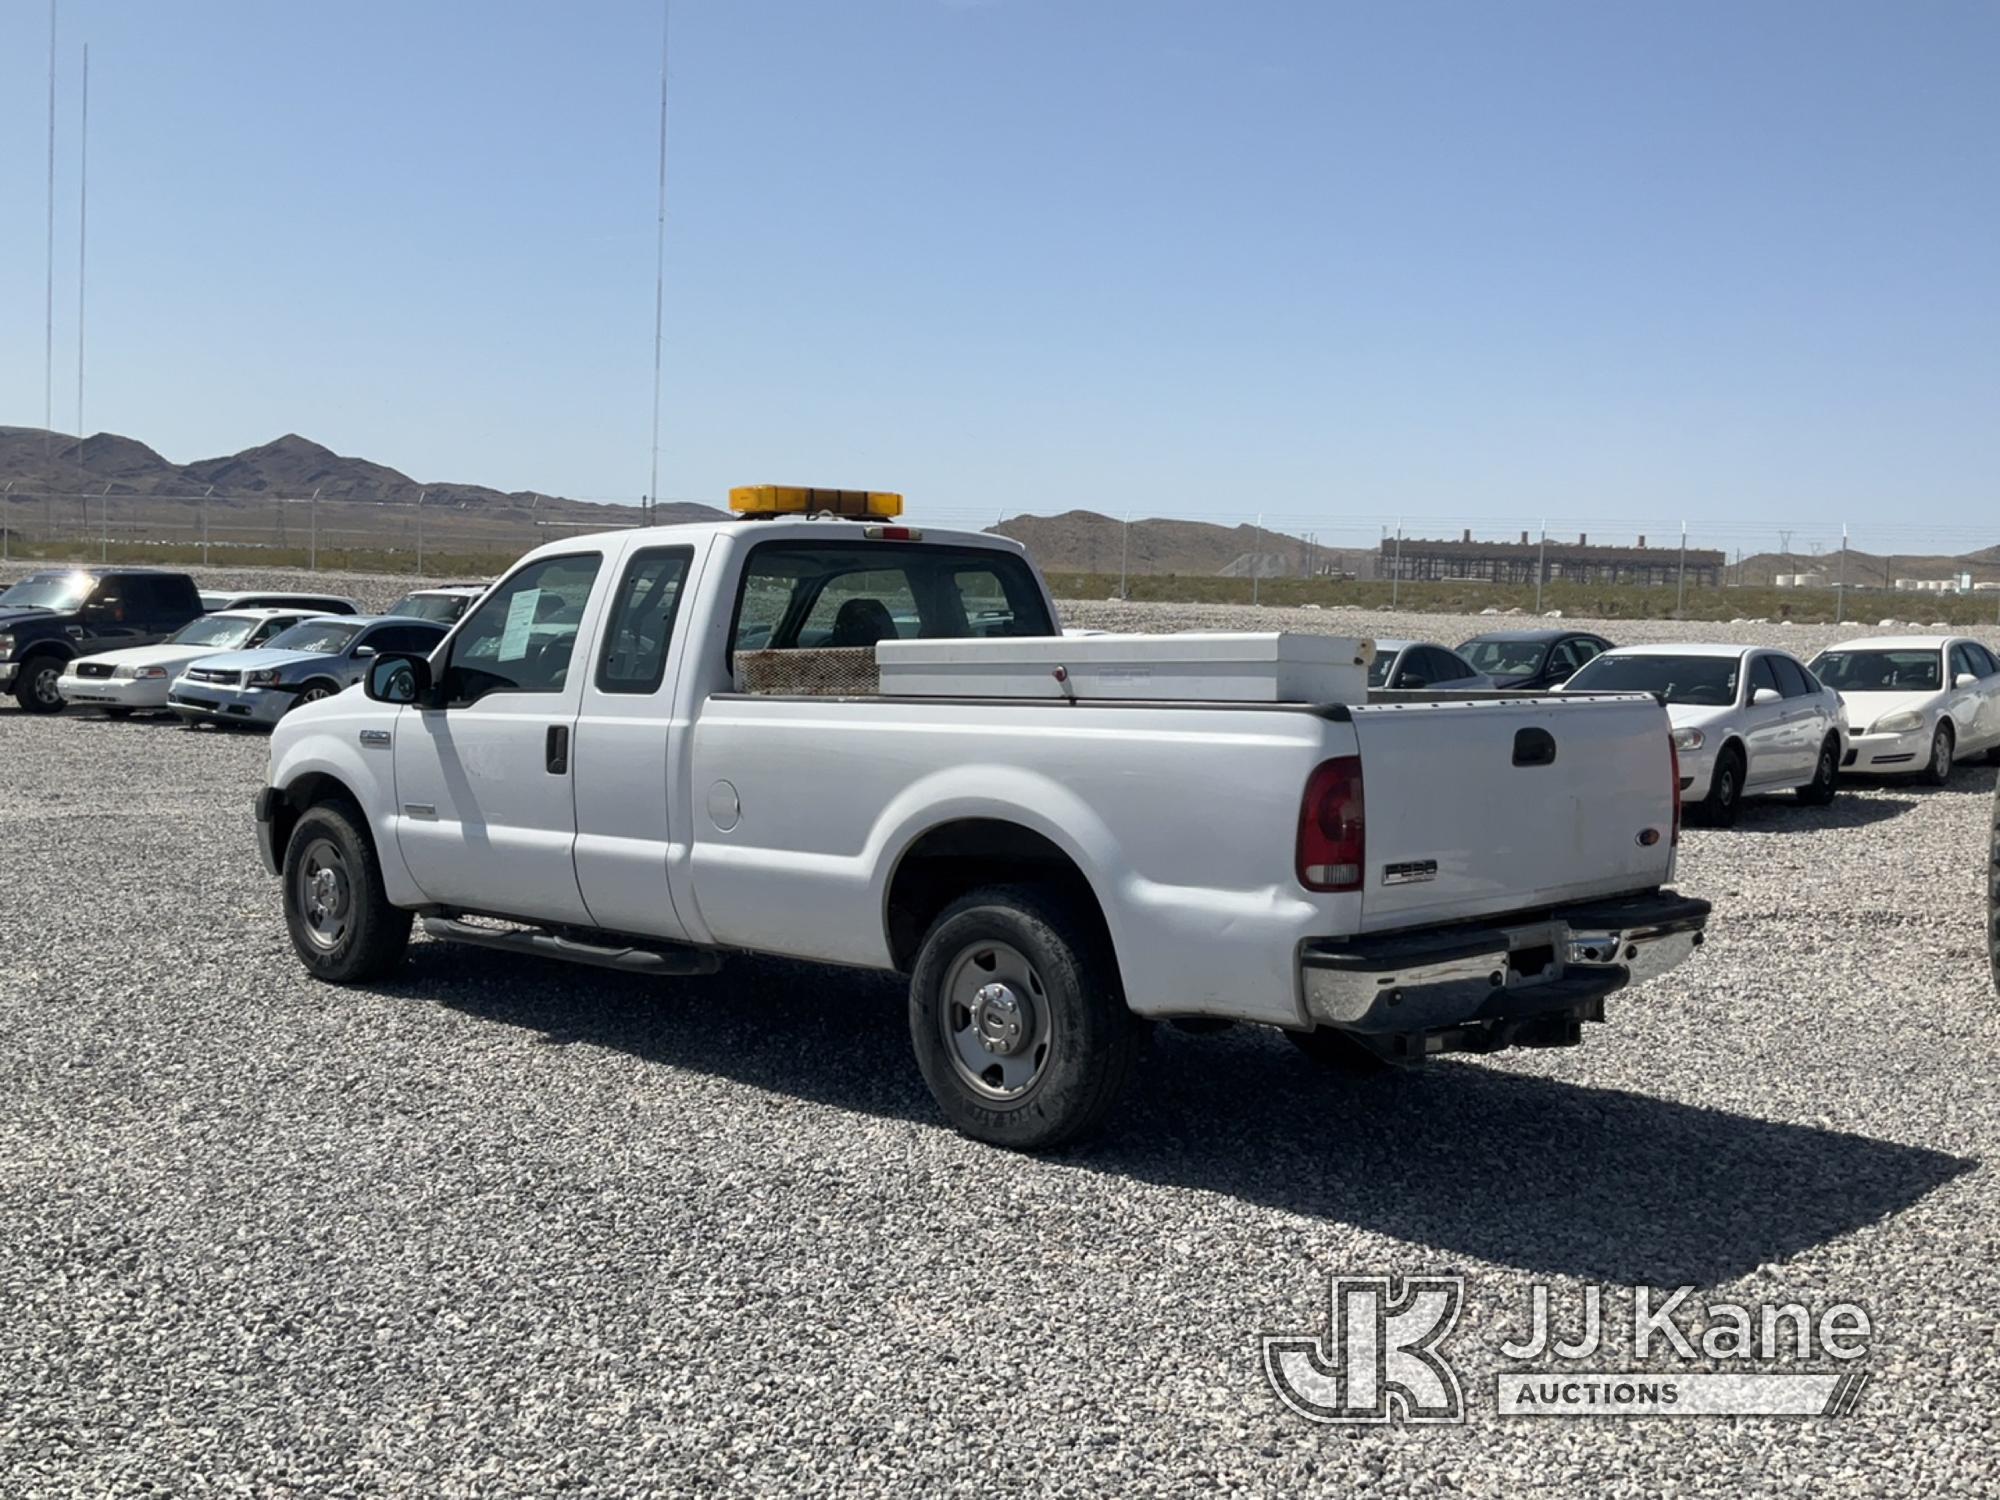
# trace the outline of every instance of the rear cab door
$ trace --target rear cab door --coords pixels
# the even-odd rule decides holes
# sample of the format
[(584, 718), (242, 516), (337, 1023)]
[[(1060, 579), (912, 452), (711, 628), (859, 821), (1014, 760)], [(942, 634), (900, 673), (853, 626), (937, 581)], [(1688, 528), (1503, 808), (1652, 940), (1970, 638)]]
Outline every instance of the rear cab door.
[(598, 579), (608, 564), (603, 546), (582, 544), (524, 562), (469, 613), (435, 656), (436, 705), (403, 707), (393, 732), (397, 842), (413, 879), (430, 901), (453, 909), (591, 926), (573, 862), (576, 827), (571, 751), (590, 641), (600, 609)]
[[(1787, 784), (1797, 753), (1792, 745), (1787, 705), (1769, 652), (1752, 652), (1743, 675), (1741, 712), (1747, 758), (1745, 777), (1746, 788)], [(1777, 695), (1775, 702), (1758, 703), (1755, 696), (1762, 689)]]
[(696, 542), (636, 544), (621, 556), (616, 572), (599, 584), (610, 591), (589, 661), (578, 661), (571, 670), (583, 679), (575, 735), (575, 869), (580, 895), (596, 927), (684, 942), (691, 932), (675, 905), (672, 887), (683, 882), (692, 840), (674, 800), (672, 768), (684, 762), (694, 714), (678, 688), (692, 610), (712, 544), (705, 536)]

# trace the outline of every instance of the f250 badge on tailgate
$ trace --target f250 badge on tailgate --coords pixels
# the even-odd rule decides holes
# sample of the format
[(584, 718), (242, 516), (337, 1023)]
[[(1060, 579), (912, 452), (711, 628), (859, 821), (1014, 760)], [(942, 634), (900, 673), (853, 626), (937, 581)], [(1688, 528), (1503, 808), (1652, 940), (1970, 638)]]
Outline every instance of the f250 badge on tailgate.
[(1439, 867), (1436, 859), (1384, 864), (1382, 884), (1386, 886), (1411, 884), (1431, 881), (1437, 877)]

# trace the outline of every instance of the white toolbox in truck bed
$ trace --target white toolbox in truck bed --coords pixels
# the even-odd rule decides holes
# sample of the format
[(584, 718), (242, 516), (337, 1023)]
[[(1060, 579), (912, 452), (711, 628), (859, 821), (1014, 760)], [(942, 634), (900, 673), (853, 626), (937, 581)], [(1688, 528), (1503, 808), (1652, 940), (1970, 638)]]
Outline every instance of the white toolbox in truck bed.
[(1375, 653), (1372, 640), (1278, 631), (1158, 634), (1103, 634), (1080, 637), (1012, 637), (882, 641), (877, 648), (881, 692), (888, 696), (955, 696), (1357, 704), (1366, 702), (1368, 667)]

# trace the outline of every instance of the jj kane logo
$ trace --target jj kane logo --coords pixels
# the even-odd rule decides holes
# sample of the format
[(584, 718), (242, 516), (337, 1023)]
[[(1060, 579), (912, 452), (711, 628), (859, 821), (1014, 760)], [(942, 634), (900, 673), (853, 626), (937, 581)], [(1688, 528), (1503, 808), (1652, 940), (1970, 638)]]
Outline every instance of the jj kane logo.
[[(1858, 1365), (1873, 1329), (1866, 1311), (1843, 1301), (1816, 1311), (1800, 1303), (1693, 1303), (1691, 1286), (1664, 1293), (1643, 1286), (1626, 1293), (1628, 1317), (1607, 1314), (1605, 1288), (1582, 1285), (1575, 1314), (1559, 1332), (1547, 1283), (1531, 1286), (1528, 1328), (1499, 1342), (1498, 1355), (1517, 1366), (1496, 1374), (1495, 1407), (1502, 1416), (1846, 1416), (1857, 1409), (1869, 1377)], [(1331, 1277), (1325, 1333), (1263, 1336), (1264, 1372), (1281, 1401), (1307, 1419), (1324, 1423), (1460, 1423), (1467, 1418), (1461, 1380), (1446, 1354), (1465, 1299), (1461, 1277)], [(1604, 1366), (1629, 1360), (1634, 1368)]]

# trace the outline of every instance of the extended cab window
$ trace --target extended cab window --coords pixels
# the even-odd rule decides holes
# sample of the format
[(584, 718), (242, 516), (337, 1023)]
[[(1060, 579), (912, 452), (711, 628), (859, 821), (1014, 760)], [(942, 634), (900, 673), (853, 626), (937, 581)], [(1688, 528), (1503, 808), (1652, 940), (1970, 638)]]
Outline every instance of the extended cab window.
[(493, 692), (560, 693), (567, 679), (581, 617), (602, 561), (600, 553), (551, 557), (524, 567), (487, 595), (465, 621), (456, 636), (445, 675), (445, 695), (448, 706), (465, 706)]
[(823, 647), (871, 647), (884, 639), (986, 636), (1048, 636), (1057, 633), (1032, 570), (1021, 556), (981, 549), (862, 540), (853, 542), (770, 542), (754, 547), (747, 562), (731, 634), (731, 651)]
[(645, 548), (631, 557), (613, 599), (597, 676), (597, 688), (608, 693), (651, 694), (661, 686), (677, 607), (692, 558), (691, 547)]

